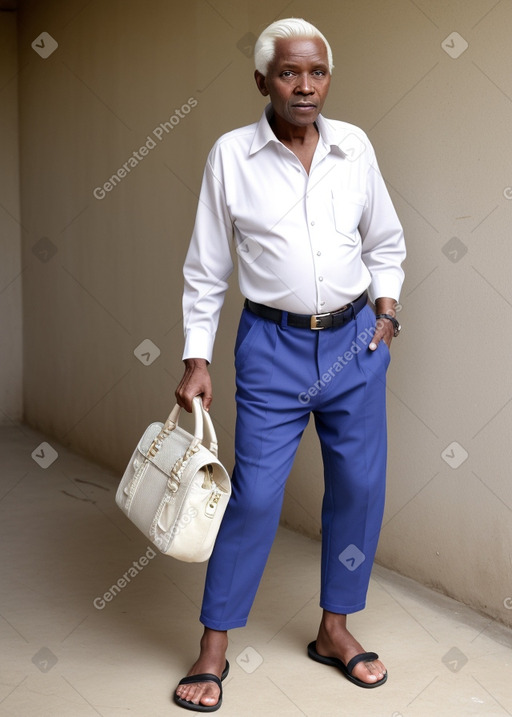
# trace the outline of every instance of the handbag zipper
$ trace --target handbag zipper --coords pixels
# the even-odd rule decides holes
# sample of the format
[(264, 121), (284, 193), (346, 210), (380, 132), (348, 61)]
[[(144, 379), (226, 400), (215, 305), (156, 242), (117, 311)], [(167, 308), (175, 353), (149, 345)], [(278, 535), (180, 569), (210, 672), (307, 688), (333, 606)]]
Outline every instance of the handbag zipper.
[(213, 518), (217, 509), (222, 493), (215, 485), (215, 489), (212, 492), (209, 498), (205, 508), (205, 515), (209, 518)]

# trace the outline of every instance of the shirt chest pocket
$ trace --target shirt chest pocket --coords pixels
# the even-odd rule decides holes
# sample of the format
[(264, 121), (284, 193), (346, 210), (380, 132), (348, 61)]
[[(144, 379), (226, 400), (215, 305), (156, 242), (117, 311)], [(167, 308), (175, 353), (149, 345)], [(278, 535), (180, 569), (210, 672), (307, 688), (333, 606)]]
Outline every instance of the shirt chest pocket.
[(357, 237), (358, 226), (362, 216), (366, 203), (366, 194), (355, 192), (348, 192), (340, 190), (332, 190), (332, 203), (335, 227), (338, 232), (355, 240)]

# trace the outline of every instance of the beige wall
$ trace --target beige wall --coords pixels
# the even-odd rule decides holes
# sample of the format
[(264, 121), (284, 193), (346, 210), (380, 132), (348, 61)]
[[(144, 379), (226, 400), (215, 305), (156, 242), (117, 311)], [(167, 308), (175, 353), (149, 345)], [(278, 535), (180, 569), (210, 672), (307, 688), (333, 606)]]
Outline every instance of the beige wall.
[[(133, 1), (96, 3), (24, 0), (20, 12), (21, 159), (24, 237), (25, 419), (65, 443), (121, 471), (144, 425), (167, 414), (181, 370), (182, 329), (180, 315), (181, 267), (193, 223), (203, 164), (209, 147), (222, 132), (258, 119), (264, 103), (252, 83), (252, 63), (243, 49), (275, 17), (276, 5), (268, 0), (157, 2), (148, 5)], [(512, 613), (503, 602), (511, 596), (512, 502), (509, 462), (512, 380), (509, 369), (511, 308), (509, 227), (512, 209), (510, 147), (512, 81), (508, 64), (512, 13), (509, 3), (407, 0), (340, 2), (297, 0), (286, 6), (286, 14), (309, 17), (332, 41), (336, 70), (325, 114), (361, 125), (372, 139), (408, 239), (407, 281), (403, 293), (403, 336), (395, 342), (389, 377), (390, 452), (388, 502), (378, 557), (381, 562), (511, 624)], [(282, 521), (293, 528), (318, 537), (322, 486), (319, 450), (314, 432), (307, 430), (287, 491)], [(241, 301), (234, 281), (223, 314), (212, 368), (216, 397), (213, 409), (225, 462), (231, 466), (234, 413), (232, 347)], [(153, 131), (186, 103), (197, 104), (103, 200), (92, 193), (129, 159)], [(43, 30), (58, 42), (58, 48), (44, 60), (30, 46)], [(134, 349), (149, 338), (162, 353), (149, 367), (135, 357)], [(32, 251), (37, 242), (46, 261)]]
[(19, 186), (18, 127), (18, 76), (16, 14), (12, 12), (0, 12), (0, 153), (1, 161), (0, 184), (0, 407), (0, 425), (20, 420), (22, 413), (22, 316), (21, 293), (21, 240)]

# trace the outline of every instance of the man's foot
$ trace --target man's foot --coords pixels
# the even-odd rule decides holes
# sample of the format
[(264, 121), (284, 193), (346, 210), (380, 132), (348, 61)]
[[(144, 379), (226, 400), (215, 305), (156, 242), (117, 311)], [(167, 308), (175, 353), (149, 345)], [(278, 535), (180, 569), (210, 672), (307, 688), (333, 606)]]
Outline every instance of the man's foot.
[[(220, 680), (226, 676), (226, 660), (225, 655), (228, 644), (227, 632), (205, 629), (201, 642), (200, 656), (188, 672), (187, 677), (196, 675), (205, 674), (215, 675)], [(195, 705), (203, 706), (207, 708), (216, 708), (221, 694), (221, 688), (218, 683), (212, 680), (178, 685), (175, 694), (181, 700), (191, 703), (190, 709)]]
[[(365, 653), (364, 649), (348, 630), (346, 626), (346, 615), (337, 614), (324, 611), (316, 642), (316, 651), (321, 656), (337, 658), (346, 666), (355, 656)], [(359, 661), (354, 667), (351, 673), (354, 678), (368, 684), (375, 684), (384, 680), (387, 673), (384, 665), (378, 658), (370, 661)]]

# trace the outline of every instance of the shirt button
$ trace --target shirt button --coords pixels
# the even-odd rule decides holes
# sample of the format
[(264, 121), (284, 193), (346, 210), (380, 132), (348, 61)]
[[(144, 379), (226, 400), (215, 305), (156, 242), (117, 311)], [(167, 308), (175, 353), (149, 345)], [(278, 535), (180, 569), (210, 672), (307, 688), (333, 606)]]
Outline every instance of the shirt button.
[(325, 305), (325, 301), (321, 301), (323, 302), (320, 302), (320, 306), (323, 307)]
[(317, 251), (317, 256), (321, 256), (321, 251)]
[(323, 282), (323, 278), (321, 275), (319, 278), (320, 283), (322, 280)]
[(313, 221), (315, 220), (311, 221), (311, 226), (314, 226), (315, 225), (315, 221)]

